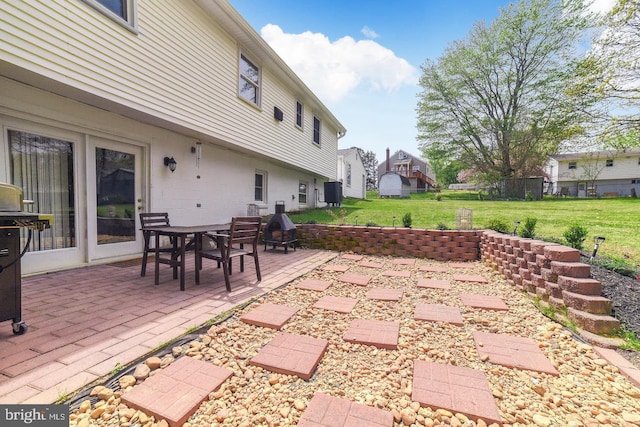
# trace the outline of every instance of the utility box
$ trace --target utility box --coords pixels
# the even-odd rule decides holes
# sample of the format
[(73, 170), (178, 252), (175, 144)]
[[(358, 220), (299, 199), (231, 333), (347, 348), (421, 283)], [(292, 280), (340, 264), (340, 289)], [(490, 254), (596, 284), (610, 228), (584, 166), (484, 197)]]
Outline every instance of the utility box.
[(329, 204), (338, 205), (342, 202), (343, 197), (342, 188), (342, 183), (338, 181), (334, 181), (330, 182), (324, 182), (324, 190), (325, 202)]

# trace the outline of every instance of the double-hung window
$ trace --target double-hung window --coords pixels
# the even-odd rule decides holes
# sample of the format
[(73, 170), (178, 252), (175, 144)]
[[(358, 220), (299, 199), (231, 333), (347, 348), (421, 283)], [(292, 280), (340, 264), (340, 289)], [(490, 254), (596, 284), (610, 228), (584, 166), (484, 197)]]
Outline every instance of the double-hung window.
[(299, 186), (298, 199), (300, 205), (306, 205), (307, 203), (307, 189), (308, 187), (306, 182), (299, 182)]
[(260, 100), (261, 80), (260, 69), (243, 54), (240, 54), (239, 67), (239, 94), (242, 98), (258, 107), (260, 106)]
[(577, 162), (569, 162), (568, 165), (568, 169), (577, 169)]
[(346, 183), (347, 187), (350, 187), (351, 185), (351, 165), (352, 164), (348, 163), (346, 165)]
[(256, 171), (254, 181), (254, 198), (256, 202), (260, 202), (264, 203), (266, 202), (267, 180), (267, 173), (262, 171)]
[(304, 116), (304, 107), (302, 103), (298, 101), (296, 103), (296, 124), (299, 128), (303, 128)]
[(320, 119), (315, 116), (314, 115), (313, 122), (313, 142), (316, 144), (320, 145), (320, 134), (321, 124)]
[(614, 160), (612, 159), (607, 159), (605, 163), (606, 167), (613, 167), (614, 163)]
[(132, 31), (137, 32), (135, 29), (136, 24), (135, 20), (136, 0), (82, 0), (87, 4), (106, 16)]

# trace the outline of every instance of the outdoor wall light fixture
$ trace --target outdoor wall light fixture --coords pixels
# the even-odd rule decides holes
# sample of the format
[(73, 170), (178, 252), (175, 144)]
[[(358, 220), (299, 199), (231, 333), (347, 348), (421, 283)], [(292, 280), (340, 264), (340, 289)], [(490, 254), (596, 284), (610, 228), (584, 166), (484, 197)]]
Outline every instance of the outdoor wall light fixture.
[(173, 172), (176, 170), (177, 163), (175, 159), (173, 157), (169, 158), (170, 157), (164, 157), (164, 165), (169, 167), (170, 171)]
[(595, 257), (601, 243), (605, 241), (605, 237), (601, 236), (594, 236), (594, 249), (590, 259), (591, 262)]

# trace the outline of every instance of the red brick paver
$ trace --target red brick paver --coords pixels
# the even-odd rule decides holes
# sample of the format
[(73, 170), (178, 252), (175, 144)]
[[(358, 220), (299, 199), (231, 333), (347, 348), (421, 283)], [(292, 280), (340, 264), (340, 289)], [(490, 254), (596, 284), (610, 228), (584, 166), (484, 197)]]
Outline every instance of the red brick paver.
[(508, 311), (509, 309), (508, 307), (501, 298), (494, 296), (483, 295), (477, 294), (459, 294), (460, 298), (464, 305), (476, 308), (487, 309), (485, 310)]
[(475, 331), (473, 335), (477, 351), (481, 357), (488, 357), (489, 362), (505, 366), (547, 373), (554, 375), (559, 376), (559, 373), (547, 358), (538, 345), (536, 341), (530, 338), (521, 337), (502, 334), (498, 334)]
[(595, 346), (593, 349), (596, 353), (611, 364), (617, 367), (620, 371), (627, 379), (638, 387), (640, 387), (640, 369), (634, 365), (628, 360), (614, 350)]
[(451, 285), (448, 280), (436, 279), (423, 279), (418, 279), (417, 287), (422, 288), (426, 288), (447, 289), (451, 289)]
[(449, 267), (457, 269), (473, 268), (476, 264), (470, 262), (466, 263), (460, 262), (452, 262), (448, 264)]
[(325, 295), (318, 300), (313, 306), (315, 308), (330, 310), (342, 313), (350, 313), (358, 302), (358, 299), (351, 298), (345, 297), (338, 297)]
[(315, 279), (305, 279), (294, 286), (300, 289), (319, 291), (324, 291), (331, 286), (331, 282), (323, 280)]
[(330, 396), (324, 393), (316, 392), (308, 406), (304, 412), (297, 425), (299, 427), (360, 427), (364, 426), (379, 427), (392, 427), (394, 422), (393, 415), (389, 412), (380, 409), (338, 398)]
[(259, 306), (246, 313), (240, 317), (240, 320), (246, 323), (258, 326), (279, 329), (300, 309), (279, 304), (264, 303)]
[(329, 344), (327, 340), (306, 336), (285, 333), (281, 333), (277, 335), (250, 360), (249, 364), (261, 367), (274, 372), (290, 375), (295, 375), (306, 380), (310, 379), (324, 354)]
[(453, 275), (454, 280), (459, 281), (465, 282), (484, 283), (488, 283), (487, 279), (480, 275), (457, 274), (456, 274)]
[(420, 303), (416, 305), (414, 316), (415, 320), (421, 320), (450, 323), (457, 326), (463, 326), (463, 320), (459, 308), (450, 306), (435, 304), (426, 304)]
[(400, 322), (394, 322), (365, 319), (354, 319), (351, 323), (348, 329), (342, 337), (346, 341), (375, 346), (379, 348), (393, 349), (397, 349), (399, 334), (399, 330)]
[(402, 297), (403, 293), (403, 289), (385, 288), (375, 288), (369, 290), (366, 295), (367, 298), (371, 299), (387, 301), (399, 301)]
[(412, 400), (434, 409), (441, 408), (456, 413), (460, 413), (474, 419), (482, 419), (487, 423), (496, 423), (501, 424), (501, 419), (488, 382), (483, 372), (469, 368), (419, 360), (415, 360), (412, 391)]
[(161, 370), (122, 396), (122, 401), (129, 406), (155, 416), (158, 420), (165, 419), (171, 427), (182, 426), (189, 416), (194, 413), (209, 394), (217, 389), (233, 374), (232, 370), (216, 366), (210, 363), (184, 356), (166, 368)]
[(403, 277), (407, 278), (411, 276), (411, 275), (410, 271), (396, 270), (387, 270), (382, 273), (383, 276), (392, 277)]
[(363, 275), (351, 273), (346, 273), (340, 277), (339, 281), (354, 284), (360, 286), (366, 286), (372, 278), (367, 275)]
[(340, 256), (342, 259), (358, 261), (362, 260), (364, 257), (363, 255), (349, 254), (344, 254)]

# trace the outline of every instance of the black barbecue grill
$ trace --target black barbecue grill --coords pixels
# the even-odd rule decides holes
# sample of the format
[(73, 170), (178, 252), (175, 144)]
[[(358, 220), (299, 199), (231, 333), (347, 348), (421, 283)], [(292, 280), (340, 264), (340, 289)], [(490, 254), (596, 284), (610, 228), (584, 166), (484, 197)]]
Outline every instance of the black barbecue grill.
[(278, 246), (284, 246), (284, 252), (287, 253), (289, 245), (292, 245), (295, 251), (297, 242), (296, 233), (296, 226), (285, 213), (285, 206), (284, 201), (277, 201), (275, 207), (275, 214), (267, 223), (263, 229), (263, 241), (265, 246), (264, 249), (266, 251), (268, 245), (272, 245), (274, 249)]
[[(0, 182), (0, 321), (11, 320), (14, 334), (22, 334), (27, 331), (28, 325), (22, 320), (21, 309), (21, 275), (20, 260), (28, 248), (33, 230), (41, 231), (48, 227), (52, 219), (51, 215), (24, 212), (24, 206), (25, 202), (22, 198), (22, 190), (18, 187)], [(27, 241), (24, 248), (20, 249), (20, 228), (26, 228), (28, 232)]]

